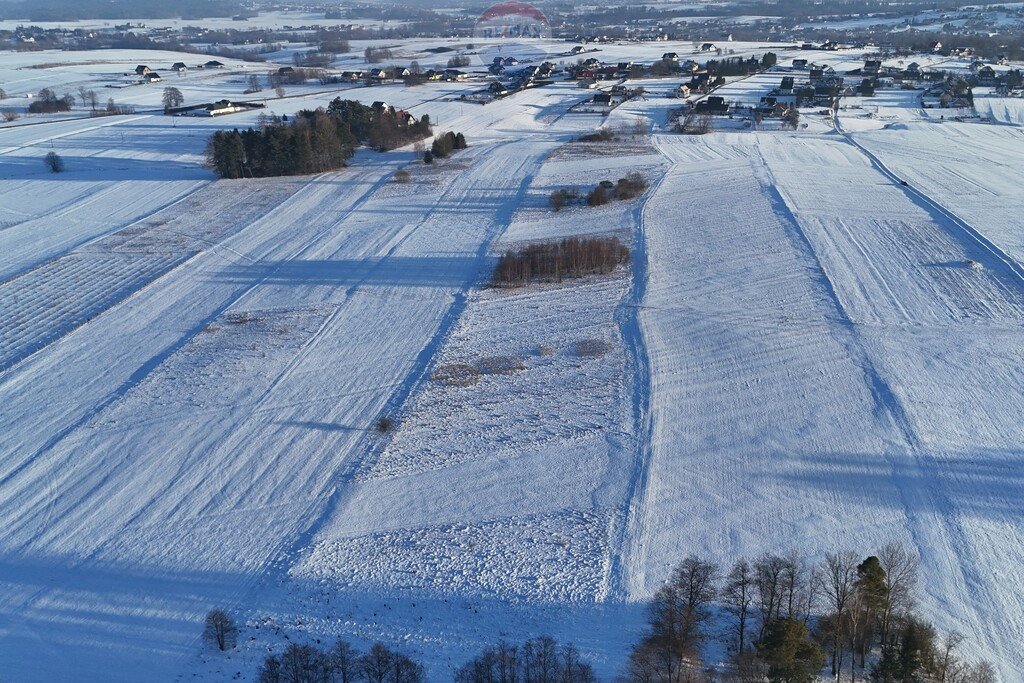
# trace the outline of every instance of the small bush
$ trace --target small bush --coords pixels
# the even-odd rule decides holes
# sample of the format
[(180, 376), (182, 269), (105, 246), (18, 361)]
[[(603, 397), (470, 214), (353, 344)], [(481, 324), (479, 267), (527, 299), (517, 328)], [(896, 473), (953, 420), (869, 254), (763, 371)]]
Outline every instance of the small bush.
[(576, 342), (573, 346), (573, 353), (580, 357), (597, 357), (602, 356), (610, 352), (613, 348), (611, 343), (602, 339), (585, 339)]
[(461, 387), (470, 386), (480, 381), (482, 374), (479, 368), (473, 365), (463, 364), (448, 364), (436, 368), (431, 374), (432, 380), (444, 385)]
[(423, 155), (423, 162), (426, 164), (432, 164), (434, 160), (434, 155), (430, 150), (426, 150)]
[(0, 114), (4, 122), (12, 122), (18, 119), (20, 116), (17, 111), (11, 108), (5, 108), (0, 110)]
[(590, 274), (601, 274), (611, 272), (618, 266), (629, 262), (629, 249), (616, 237), (596, 238), (569, 238), (559, 241), (528, 245), (517, 251), (506, 252), (499, 260), (492, 277), (492, 286), (509, 287), (523, 286), (535, 280), (560, 281), (564, 278), (578, 278)]
[(537, 356), (546, 357), (553, 356), (557, 350), (553, 346), (545, 344), (542, 344), (537, 347), (536, 352)]
[(645, 191), (649, 186), (648, 182), (641, 174), (633, 172), (629, 174), (625, 177), (618, 180), (614, 190), (615, 199), (625, 200), (637, 197)]
[(599, 184), (587, 195), (587, 202), (588, 206), (599, 206), (607, 204), (611, 201), (612, 195), (603, 184)]
[(53, 151), (50, 151), (44, 158), (44, 163), (49, 170), (53, 173), (59, 173), (64, 171), (65, 167), (63, 159)]
[(562, 188), (551, 193), (548, 198), (549, 204), (554, 211), (559, 211), (567, 205), (574, 202), (579, 199), (579, 193), (573, 190)]
[(394, 174), (392, 179), (394, 183), (404, 184), (408, 183), (410, 179), (410, 175), (408, 171), (403, 169), (398, 169)]
[(394, 427), (394, 421), (389, 416), (383, 415), (378, 417), (375, 423), (375, 429), (378, 434), (385, 434), (391, 432)]
[(615, 134), (610, 128), (600, 128), (592, 133), (581, 135), (578, 139), (579, 142), (608, 142), (615, 139)]
[(476, 365), (483, 375), (510, 375), (525, 369), (525, 365), (521, 359), (509, 356), (494, 356), (480, 359)]

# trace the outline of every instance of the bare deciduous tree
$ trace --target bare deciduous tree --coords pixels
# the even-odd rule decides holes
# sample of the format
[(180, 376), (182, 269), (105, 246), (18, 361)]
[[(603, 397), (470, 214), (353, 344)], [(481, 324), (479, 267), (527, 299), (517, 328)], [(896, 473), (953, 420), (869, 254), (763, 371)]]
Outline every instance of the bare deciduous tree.
[(842, 551), (837, 553), (826, 553), (819, 580), (821, 589), (828, 602), (833, 622), (832, 635), (831, 669), (834, 679), (838, 681), (842, 664), (844, 626), (857, 577), (856, 569), (858, 562), (857, 554), (851, 551)]
[(234, 621), (223, 609), (213, 609), (206, 616), (204, 628), (204, 639), (211, 645), (222, 651), (233, 649), (237, 643), (237, 627)]
[(736, 620), (735, 629), (737, 644), (736, 652), (742, 654), (746, 648), (746, 635), (748, 619), (751, 613), (755, 590), (755, 573), (747, 560), (742, 559), (735, 563), (726, 578), (726, 583), (722, 591), (721, 599), (727, 611), (733, 615)]

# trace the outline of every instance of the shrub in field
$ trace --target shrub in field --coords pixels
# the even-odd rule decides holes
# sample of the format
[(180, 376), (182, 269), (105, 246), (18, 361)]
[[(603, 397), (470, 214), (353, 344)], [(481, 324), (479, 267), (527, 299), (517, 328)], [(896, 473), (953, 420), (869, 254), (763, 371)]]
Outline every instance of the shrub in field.
[(625, 177), (618, 180), (614, 189), (614, 194), (617, 199), (623, 200), (635, 198), (644, 192), (650, 186), (647, 181), (641, 174), (633, 172), (629, 174)]
[(610, 128), (600, 128), (592, 133), (581, 135), (578, 139), (579, 142), (608, 142), (615, 139), (615, 134)]
[(11, 108), (5, 108), (0, 110), (0, 114), (4, 122), (12, 122), (18, 119), (20, 116), (17, 111)]
[(599, 184), (587, 195), (587, 202), (588, 206), (599, 206), (607, 204), (611, 201), (612, 196), (608, 189), (603, 184)]
[(610, 272), (618, 266), (629, 262), (629, 250), (617, 237), (567, 238), (560, 241), (532, 244), (515, 251), (508, 251), (499, 260), (492, 277), (492, 286), (511, 287), (523, 286), (535, 280), (549, 280), (560, 281), (564, 278), (578, 278), (590, 274), (601, 274)]
[(53, 173), (61, 173), (65, 168), (63, 159), (53, 151), (50, 151), (44, 158), (44, 163), (49, 170)]
[(394, 173), (393, 178), (393, 182), (401, 184), (405, 184), (409, 182), (410, 176), (409, 172), (403, 169), (399, 169)]
[(378, 417), (375, 423), (375, 430), (381, 434), (385, 434), (393, 430), (394, 426), (394, 420), (387, 415), (383, 415)]
[(576, 201), (579, 197), (579, 193), (573, 190), (563, 188), (554, 191), (550, 194), (548, 200), (551, 207), (555, 212), (559, 211), (567, 205)]

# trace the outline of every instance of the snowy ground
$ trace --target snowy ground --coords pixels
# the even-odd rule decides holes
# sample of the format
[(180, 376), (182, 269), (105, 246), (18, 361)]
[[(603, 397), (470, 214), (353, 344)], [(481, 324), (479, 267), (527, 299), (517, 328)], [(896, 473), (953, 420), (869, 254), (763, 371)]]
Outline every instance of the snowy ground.
[[(941, 626), (967, 632), (972, 652), (995, 660), (1007, 681), (1021, 679), (1024, 482), (1020, 477), (1024, 284), (1020, 175), (1024, 147), (1019, 127), (934, 120), (917, 109), (910, 94), (892, 92), (840, 112), (841, 135), (825, 117), (799, 133), (724, 131), (697, 138), (668, 134), (667, 84), (651, 81), (647, 97), (628, 102), (607, 118), (566, 111), (589, 94), (571, 86), (542, 87), (484, 106), (452, 100), (469, 85), (314, 89), (269, 104), (282, 115), (341, 96), (393, 102), (466, 134), (471, 149), (430, 168), (414, 162), (411, 151), (357, 155), (350, 169), (314, 177), (220, 182), (198, 164), (211, 130), (252, 124), (255, 113), (209, 121), (173, 119), (140, 109), (159, 106), (159, 89), (138, 92), (136, 116), (25, 121), (0, 129), (0, 496), (0, 655), (12, 680), (145, 680), (250, 678), (263, 657), (292, 640), (382, 640), (422, 657), (438, 682), (486, 643), (547, 633), (576, 642), (609, 680), (640, 630), (643, 604), (676, 561), (693, 551), (721, 561), (796, 547), (810, 557), (845, 546), (866, 553), (893, 539), (906, 542), (922, 555), (924, 611)], [(609, 276), (511, 291), (483, 287), (493, 255), (523, 242), (580, 234), (618, 235), (633, 245), (632, 266)], [(636, 170), (652, 184), (639, 200), (550, 212), (546, 197), (557, 188), (587, 189)], [(244, 623), (239, 651), (223, 658), (200, 649), (201, 616), (213, 605), (230, 609)], [(244, 88), (243, 64), (212, 77), (181, 82), (188, 101)], [(510, 364), (509, 373), (486, 371), (467, 387), (432, 379), (452, 365)], [(56, 69), (60, 84), (92, 83), (112, 66)], [(779, 74), (730, 84), (730, 97), (756, 98)], [(611, 143), (569, 142), (603, 124), (623, 132)], [(39, 159), (52, 148), (67, 159), (67, 173), (47, 175)], [(390, 180), (401, 166), (412, 171), (408, 185)], [(146, 63), (150, 54), (123, 54), (116, 61)], [(380, 415), (395, 423), (386, 434), (374, 429)], [(632, 135), (638, 120), (655, 135)]]

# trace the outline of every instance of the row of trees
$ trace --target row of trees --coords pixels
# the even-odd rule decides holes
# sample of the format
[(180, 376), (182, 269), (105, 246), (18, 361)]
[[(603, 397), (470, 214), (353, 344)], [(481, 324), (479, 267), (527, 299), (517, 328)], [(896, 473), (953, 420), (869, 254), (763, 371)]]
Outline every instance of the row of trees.
[(402, 653), (394, 651), (380, 643), (375, 644), (365, 653), (360, 652), (343, 640), (338, 640), (331, 650), (324, 651), (313, 646), (295, 643), (290, 644), (281, 655), (271, 655), (266, 658), (258, 674), (258, 683), (422, 683), (425, 678), (423, 666)]
[(935, 629), (914, 613), (917, 576), (917, 559), (899, 545), (887, 545), (876, 554), (863, 559), (848, 551), (826, 554), (824, 561), (814, 566), (795, 553), (785, 555), (765, 554), (752, 562), (741, 558), (723, 575), (717, 565), (697, 557), (688, 557), (675, 570), (650, 604), (648, 630), (631, 654), (626, 677), (629, 683), (683, 683), (707, 679), (700, 655), (716, 618), (724, 615), (728, 621), (727, 642), (732, 658), (729, 680), (787, 683), (811, 683), (827, 664), (834, 680), (868, 678), (875, 683), (919, 683), (926, 680), (947, 683), (992, 683), (996, 676), (988, 663), (971, 665), (957, 657), (956, 649), (963, 639), (956, 633), (940, 639)]
[(520, 287), (538, 280), (559, 282), (565, 278), (578, 278), (591, 274), (603, 274), (613, 271), (616, 267), (628, 263), (630, 258), (630, 249), (616, 237), (578, 238), (574, 237), (557, 241), (529, 244), (517, 250), (511, 250), (502, 255), (495, 267), (491, 282), (495, 287)]
[(578, 651), (572, 644), (558, 644), (552, 637), (543, 636), (527, 641), (519, 646), (502, 642), (486, 649), (478, 656), (457, 670), (454, 679), (456, 683), (596, 683), (597, 679), (590, 664), (582, 660)]

